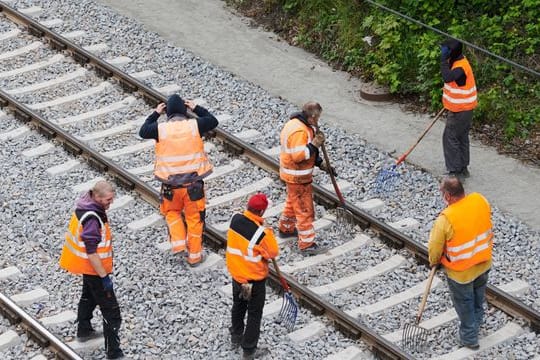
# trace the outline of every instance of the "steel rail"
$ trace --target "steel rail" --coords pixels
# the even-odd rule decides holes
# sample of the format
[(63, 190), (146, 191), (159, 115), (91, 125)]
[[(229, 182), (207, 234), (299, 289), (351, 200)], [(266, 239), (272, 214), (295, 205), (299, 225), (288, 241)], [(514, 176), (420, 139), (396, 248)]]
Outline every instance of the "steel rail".
[(1, 293), (0, 294), (0, 312), (11, 322), (15, 324), (21, 323), (35, 341), (42, 347), (50, 347), (55, 354), (57, 358), (68, 360), (83, 360), (74, 350), (51, 333), (37, 320), (35, 319), (27, 313), (8, 297)]
[[(37, 124), (38, 130), (50, 138), (58, 137), (68, 151), (87, 159), (90, 165), (110, 174), (124, 187), (139, 192), (144, 199), (156, 207), (159, 203), (159, 194), (151, 187), (124, 169), (118, 167), (116, 163), (101, 155), (81, 141), (68, 134), (57, 125), (43, 118), (2, 91), (0, 91), (0, 105), (13, 107), (16, 117), (24, 121), (34, 120)], [(67, 51), (79, 62), (85, 64), (90, 63), (100, 76), (117, 78), (125, 91), (139, 92), (147, 103), (155, 105), (166, 100), (165, 96), (88, 52), (28, 17), (0, 2), (0, 9), (11, 18), (27, 27), (30, 32), (41, 37), (46, 37), (53, 48)], [(360, 334), (380, 348), (381, 353), (390, 358), (408, 358), (408, 354), (403, 352), (365, 326), (321, 299), (289, 276), (285, 274), (285, 278), (290, 284), (293, 291), (302, 302), (316, 311), (323, 311), (331, 318), (335, 319), (337, 327), (343, 329), (352, 329), (349, 334)], [(427, 264), (428, 260), (427, 248), (423, 245), (346, 201), (343, 206), (352, 213), (356, 222), (363, 228), (370, 228), (377, 232), (381, 238), (396, 247), (405, 247), (413, 253), (419, 262)], [(487, 290), (487, 297), (490, 303), (513, 316), (524, 318), (535, 332), (540, 332), (540, 313), (530, 307), (526, 306), (523, 302), (489, 284)], [(269, 171), (276, 173), (279, 169), (279, 163), (274, 159), (224, 130), (217, 128), (216, 133), (233, 152), (241, 153), (248, 156), (252, 162)], [(318, 185), (314, 185), (314, 195), (317, 201), (328, 207), (337, 207), (340, 203), (336, 195)], [(220, 233), (210, 226), (206, 227), (204, 236), (205, 240), (220, 248), (225, 246), (226, 240)], [(277, 280), (277, 274), (271, 269), (271, 280)]]

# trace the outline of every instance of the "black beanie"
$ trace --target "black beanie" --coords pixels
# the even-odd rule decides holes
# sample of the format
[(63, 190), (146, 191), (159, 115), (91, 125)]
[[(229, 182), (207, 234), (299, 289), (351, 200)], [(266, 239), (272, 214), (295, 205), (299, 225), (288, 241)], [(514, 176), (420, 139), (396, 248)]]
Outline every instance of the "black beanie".
[(186, 116), (186, 106), (183, 99), (178, 95), (176, 94), (172, 94), (168, 99), (166, 109), (167, 117), (170, 118), (176, 115)]
[(442, 45), (447, 46), (450, 50), (450, 60), (454, 60), (458, 58), (462, 55), (463, 45), (460, 41), (453, 39), (449, 39), (445, 41), (444, 41)]

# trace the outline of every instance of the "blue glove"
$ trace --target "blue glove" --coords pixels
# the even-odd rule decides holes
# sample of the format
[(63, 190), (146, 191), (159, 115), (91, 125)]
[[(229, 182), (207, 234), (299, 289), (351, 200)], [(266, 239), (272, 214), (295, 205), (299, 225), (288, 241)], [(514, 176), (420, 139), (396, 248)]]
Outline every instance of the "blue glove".
[(101, 278), (104, 289), (107, 292), (112, 292), (113, 290), (113, 283), (111, 278), (108, 275), (102, 278)]
[(448, 59), (450, 57), (451, 51), (449, 47), (445, 45), (442, 45), (441, 48), (441, 59), (444, 60)]

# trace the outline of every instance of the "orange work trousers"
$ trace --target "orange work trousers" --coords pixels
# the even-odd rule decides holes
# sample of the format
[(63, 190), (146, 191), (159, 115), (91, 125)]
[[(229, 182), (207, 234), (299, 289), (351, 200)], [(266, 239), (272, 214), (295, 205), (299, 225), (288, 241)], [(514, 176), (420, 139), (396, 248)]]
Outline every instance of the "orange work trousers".
[[(186, 188), (178, 188), (172, 189), (173, 195), (172, 200), (163, 197), (161, 202), (160, 209), (166, 220), (168, 227), (171, 245), (171, 249), (173, 253), (185, 251), (187, 246), (188, 256), (188, 263), (193, 264), (201, 261), (202, 251), (202, 239), (205, 217), (205, 197), (195, 201), (190, 199)], [(184, 223), (184, 218), (187, 225), (187, 234), (186, 227)]]
[(287, 196), (283, 212), (279, 221), (279, 230), (286, 233), (290, 233), (294, 231), (295, 225), (298, 232), (298, 245), (300, 250), (306, 249), (313, 244), (315, 237), (315, 231), (313, 226), (314, 216), (314, 207), (311, 183), (303, 184), (286, 183)]

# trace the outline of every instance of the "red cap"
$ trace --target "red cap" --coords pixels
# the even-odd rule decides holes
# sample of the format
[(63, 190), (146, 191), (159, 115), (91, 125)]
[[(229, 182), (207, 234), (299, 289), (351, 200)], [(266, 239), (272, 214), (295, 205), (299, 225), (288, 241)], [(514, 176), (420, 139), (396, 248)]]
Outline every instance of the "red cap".
[(260, 211), (265, 210), (268, 206), (268, 200), (266, 195), (262, 193), (260, 193), (253, 195), (249, 200), (247, 206), (252, 209)]

